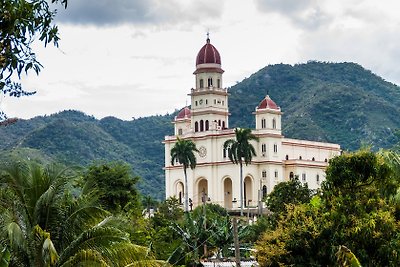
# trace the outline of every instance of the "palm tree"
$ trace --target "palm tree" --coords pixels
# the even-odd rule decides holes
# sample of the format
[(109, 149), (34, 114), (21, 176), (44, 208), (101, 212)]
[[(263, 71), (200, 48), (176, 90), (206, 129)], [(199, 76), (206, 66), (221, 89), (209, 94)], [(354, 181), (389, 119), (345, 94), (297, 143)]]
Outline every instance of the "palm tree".
[(228, 156), (232, 163), (239, 164), (240, 168), (240, 213), (243, 217), (243, 161), (247, 166), (251, 161), (253, 156), (256, 156), (255, 148), (253, 146), (250, 142), (252, 140), (258, 141), (258, 137), (251, 133), (251, 129), (247, 129), (235, 128), (235, 139), (229, 139), (224, 142), (224, 150), (228, 149)]
[(74, 195), (71, 194), (72, 183), (75, 179), (75, 174), (68, 169), (57, 165), (49, 165), (44, 167), (36, 163), (12, 162), (13, 163), (0, 166), (0, 247), (7, 247), (11, 253), (10, 266), (35, 266), (42, 267), (65, 266), (127, 266), (133, 263), (143, 263), (143, 259), (152, 263), (146, 266), (154, 266), (154, 259), (147, 256), (148, 252), (146, 248), (132, 244), (127, 233), (123, 227), (126, 223), (122, 222), (100, 207), (96, 191), (87, 192), (74, 190)]
[(185, 197), (185, 212), (188, 212), (188, 191), (187, 170), (188, 166), (193, 170), (196, 166), (196, 158), (193, 152), (199, 152), (194, 142), (190, 140), (181, 139), (178, 137), (176, 142), (174, 146), (170, 151), (171, 159), (171, 164), (174, 165), (176, 161), (182, 164), (184, 173), (185, 185), (184, 193)]

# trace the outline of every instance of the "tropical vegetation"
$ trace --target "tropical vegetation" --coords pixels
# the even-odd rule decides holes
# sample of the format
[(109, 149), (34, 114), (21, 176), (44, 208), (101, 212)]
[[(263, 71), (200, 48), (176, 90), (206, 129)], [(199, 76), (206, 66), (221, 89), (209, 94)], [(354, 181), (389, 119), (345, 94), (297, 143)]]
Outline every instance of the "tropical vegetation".
[(99, 197), (99, 191), (97, 186), (87, 186), (77, 187), (78, 181), (77, 173), (70, 169), (57, 164), (42, 165), (34, 161), (15, 160), (1, 163), (0, 170), (0, 246), (3, 255), (9, 255), (1, 260), (8, 262), (6, 266), (118, 266), (133, 266), (139, 264), (143, 266), (160, 266), (164, 263), (155, 260), (148, 248), (133, 243), (129, 236), (130, 227), (127, 218), (119, 217), (102, 207)]
[(399, 167), (398, 162), (390, 161), (385, 153), (375, 153), (365, 150), (352, 153), (347, 153), (331, 160), (326, 173), (326, 179), (323, 183), (321, 192), (313, 197), (309, 202), (294, 204), (286, 203), (285, 212), (279, 213), (277, 224), (266, 230), (256, 245), (258, 259), (263, 266), (284, 266), (288, 265), (301, 266), (333, 266), (339, 263), (343, 266), (359, 266), (350, 264), (359, 262), (363, 266), (398, 266), (400, 262), (400, 219), (398, 215), (398, 207), (395, 199), (400, 185), (399, 172), (395, 172)]
[(245, 203), (243, 203), (243, 162), (246, 165), (250, 164), (253, 156), (256, 156), (255, 148), (250, 142), (253, 140), (258, 142), (258, 138), (252, 133), (251, 129), (247, 129), (235, 128), (235, 139), (229, 139), (224, 142), (224, 149), (228, 151), (228, 156), (232, 163), (239, 164), (240, 172), (240, 215), (243, 216), (243, 208)]
[(184, 191), (185, 201), (184, 205), (185, 213), (189, 211), (188, 191), (188, 187), (187, 168), (195, 169), (197, 161), (194, 152), (199, 152), (194, 142), (190, 140), (185, 139), (181, 139), (178, 137), (176, 142), (172, 148), (170, 152), (171, 156), (171, 163), (173, 166), (177, 163), (181, 164), (183, 169), (184, 175)]

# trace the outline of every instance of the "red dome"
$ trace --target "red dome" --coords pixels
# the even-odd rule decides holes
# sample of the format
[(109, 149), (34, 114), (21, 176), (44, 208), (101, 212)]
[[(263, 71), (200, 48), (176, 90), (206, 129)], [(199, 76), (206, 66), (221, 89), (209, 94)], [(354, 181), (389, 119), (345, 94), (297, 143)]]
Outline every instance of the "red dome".
[(210, 40), (211, 39), (207, 38), (207, 43), (202, 47), (198, 53), (196, 60), (196, 65), (203, 64), (221, 64), (221, 60), (220, 55), (217, 49), (211, 44), (210, 45)]
[(188, 107), (184, 107), (178, 114), (175, 119), (175, 120), (189, 118), (191, 117), (191, 111)]
[(258, 109), (271, 109), (280, 110), (280, 109), (274, 101), (267, 95), (260, 103), (257, 108)]

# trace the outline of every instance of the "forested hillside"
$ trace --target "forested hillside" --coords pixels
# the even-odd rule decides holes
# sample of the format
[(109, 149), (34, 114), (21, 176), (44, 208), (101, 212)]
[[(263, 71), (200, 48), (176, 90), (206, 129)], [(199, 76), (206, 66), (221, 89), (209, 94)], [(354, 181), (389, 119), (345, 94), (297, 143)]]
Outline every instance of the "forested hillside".
[(263, 97), (267, 94), (280, 106), (283, 112), (283, 133), (287, 137), (339, 143), (343, 149), (354, 150), (363, 145), (369, 145), (374, 149), (389, 147), (397, 140), (394, 133), (400, 126), (400, 87), (386, 81), (358, 65), (353, 63), (331, 63), (309, 62), (305, 64), (299, 64), (294, 66), (282, 64), (266, 67), (231, 88), (230, 94), (231, 127), (240, 126), (254, 127), (254, 117), (251, 113)]
[[(394, 133), (400, 126), (400, 88), (386, 81), (354, 63), (332, 63), (310, 62), (293, 66), (283, 64), (267, 66), (229, 89), (230, 94), (229, 105), (231, 114), (230, 127), (254, 127), (254, 116), (252, 112), (267, 93), (283, 110), (283, 134), (287, 137), (339, 143), (343, 149), (354, 150), (363, 145), (370, 145), (374, 149), (391, 147), (398, 139)], [(94, 161), (122, 160), (130, 163), (136, 175), (143, 177), (139, 187), (142, 192), (159, 199), (164, 198), (164, 173), (162, 169), (164, 162), (164, 150), (162, 142), (165, 136), (173, 133), (172, 121), (175, 113), (162, 116), (153, 116), (126, 121), (112, 117), (108, 117), (98, 120), (79, 111), (64, 111), (50, 116), (38, 117), (28, 120), (20, 120), (15, 124), (0, 128), (0, 149), (7, 150), (19, 148), (29, 148), (30, 154), (37, 150), (46, 157), (50, 157), (71, 165), (87, 165)]]
[[(164, 188), (163, 170), (164, 160), (164, 153), (162, 141), (165, 135), (171, 133), (171, 125), (172, 115), (146, 117), (130, 121), (123, 121), (113, 117), (109, 117), (98, 120), (79, 111), (64, 111), (50, 116), (38, 117), (28, 120), (21, 120), (10, 126), (0, 128), (1, 149), (6, 150), (14, 149), (20, 153), (29, 153), (30, 158), (35, 155), (55, 159), (69, 165), (86, 165), (100, 161), (124, 161), (130, 164), (135, 174), (142, 178), (138, 185), (143, 194), (149, 194), (158, 199), (163, 199), (165, 193), (160, 189)], [(28, 150), (22, 148), (31, 148)]]

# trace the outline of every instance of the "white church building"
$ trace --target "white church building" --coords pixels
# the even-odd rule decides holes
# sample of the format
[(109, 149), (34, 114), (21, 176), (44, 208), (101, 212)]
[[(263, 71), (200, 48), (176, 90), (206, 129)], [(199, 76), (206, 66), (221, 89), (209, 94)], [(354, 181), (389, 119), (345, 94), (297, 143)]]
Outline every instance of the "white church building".
[[(229, 128), (228, 90), (223, 87), (223, 72), (220, 54), (207, 37), (206, 43), (197, 54), (195, 76), (195, 87), (190, 90), (191, 105), (182, 109), (174, 119), (174, 135), (165, 137), (165, 179), (166, 197), (176, 196), (182, 204), (187, 193), (194, 209), (204, 201), (221, 205), (229, 210), (239, 208), (240, 202), (240, 177), (239, 166), (232, 163), (223, 147), (224, 142), (229, 139), (235, 139), (234, 129)], [(257, 154), (249, 165), (243, 165), (243, 185), (244, 206), (249, 207), (257, 207), (260, 200), (273, 190), (274, 186), (282, 181), (286, 181), (297, 176), (302, 183), (307, 183), (310, 189), (318, 189), (325, 176), (325, 172), (329, 159), (340, 154), (340, 146), (336, 144), (293, 139), (287, 138), (282, 135), (281, 117), (282, 113), (280, 107), (267, 95), (254, 110), (256, 126), (251, 132), (259, 138), (259, 142), (252, 142)], [(171, 165), (170, 151), (179, 137), (183, 139), (189, 139), (194, 141), (199, 152), (197, 157), (197, 165), (194, 170), (188, 169), (188, 192), (184, 192), (184, 176), (182, 166), (178, 163)]]

